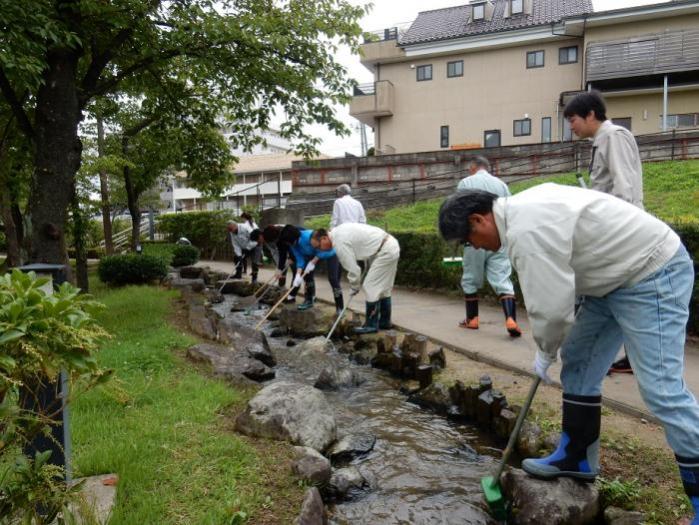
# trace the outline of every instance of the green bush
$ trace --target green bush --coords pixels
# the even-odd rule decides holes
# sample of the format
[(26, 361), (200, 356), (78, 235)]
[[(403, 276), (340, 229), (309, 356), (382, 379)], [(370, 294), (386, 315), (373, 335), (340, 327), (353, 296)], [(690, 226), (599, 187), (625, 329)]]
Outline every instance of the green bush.
[(171, 266), (177, 267), (193, 265), (199, 260), (199, 249), (194, 246), (186, 245), (177, 245), (174, 250)]
[(173, 243), (154, 241), (144, 241), (142, 244), (143, 254), (146, 255), (158, 257), (164, 261), (166, 265), (171, 265), (175, 249), (177, 245)]
[[(41, 451), (30, 456), (26, 445), (38, 436), (48, 432), (51, 413), (55, 410), (55, 406), (29, 406), (20, 399), (37, 399), (40, 395), (39, 389), (49, 380), (54, 381), (61, 369), (69, 374), (73, 391), (82, 392), (108, 379), (110, 373), (99, 368), (94, 355), (102, 338), (106, 335), (91, 313), (101, 306), (69, 283), (64, 283), (50, 296), (43, 288), (48, 279), (39, 278), (33, 273), (26, 274), (15, 270), (0, 277), (0, 411), (0, 515), (3, 523), (52, 523), (60, 511), (69, 523), (71, 514), (67, 504), (76, 497), (81, 487), (67, 488), (61, 481), (65, 472), (58, 466), (47, 462), (52, 451)], [(37, 515), (40, 510), (44, 516)]]
[(186, 237), (193, 245), (198, 246), (206, 258), (213, 258), (216, 252), (222, 250), (227, 241), (227, 223), (235, 219), (235, 215), (229, 211), (206, 211), (201, 212), (174, 213), (162, 215), (158, 225), (159, 231), (167, 236), (168, 241), (175, 242), (181, 237)]
[(104, 257), (99, 261), (98, 272), (100, 280), (108, 284), (119, 286), (129, 284), (142, 284), (162, 279), (167, 275), (167, 266), (165, 262), (162, 258), (148, 255), (128, 254), (124, 255), (117, 255)]

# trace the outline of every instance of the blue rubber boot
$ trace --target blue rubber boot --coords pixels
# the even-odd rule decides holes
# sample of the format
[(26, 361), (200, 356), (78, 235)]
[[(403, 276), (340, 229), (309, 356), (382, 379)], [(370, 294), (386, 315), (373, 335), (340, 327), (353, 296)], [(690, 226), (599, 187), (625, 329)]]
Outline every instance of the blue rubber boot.
[(699, 457), (684, 457), (675, 455), (678, 463), (680, 474), (685, 491), (691, 502), (695, 515), (691, 525), (699, 525)]
[(580, 479), (586, 481), (594, 481), (599, 471), (599, 441), (601, 418), (601, 396), (583, 396), (563, 393), (563, 416), (562, 431), (558, 447), (550, 456), (538, 459), (530, 458), (522, 461), (522, 468), (528, 473), (538, 478), (551, 479), (563, 476)]
[(361, 334), (375, 333), (378, 331), (379, 319), (379, 301), (373, 302), (366, 302), (366, 317), (365, 324), (361, 327), (354, 328), (354, 333)]
[(383, 330), (387, 330), (392, 328), (391, 319), (391, 312), (392, 308), (391, 297), (387, 297), (385, 298), (381, 298), (379, 304), (380, 315), (379, 316), (379, 328)]
[(313, 307), (315, 298), (315, 281), (305, 281), (305, 298), (304, 302), (297, 306), (297, 310), (307, 310)]

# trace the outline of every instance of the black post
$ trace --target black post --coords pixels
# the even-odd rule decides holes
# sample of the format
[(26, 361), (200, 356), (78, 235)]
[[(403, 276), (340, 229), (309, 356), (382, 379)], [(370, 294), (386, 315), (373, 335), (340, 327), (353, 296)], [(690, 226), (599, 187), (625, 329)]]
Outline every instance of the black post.
[[(68, 380), (66, 372), (62, 370), (58, 377), (45, 378), (38, 384), (20, 390), (20, 405), (22, 409), (37, 412), (43, 414), (52, 414), (50, 428), (50, 437), (39, 433), (25, 448), (24, 453), (32, 458), (39, 452), (52, 451), (48, 463), (64, 468), (66, 483), (70, 482), (72, 478), (71, 465), (69, 414), (65, 401), (68, 395)], [(65, 265), (37, 263), (23, 266), (18, 269), (26, 273), (33, 271), (38, 274), (51, 275), (54, 287), (59, 285), (66, 281), (66, 269)]]

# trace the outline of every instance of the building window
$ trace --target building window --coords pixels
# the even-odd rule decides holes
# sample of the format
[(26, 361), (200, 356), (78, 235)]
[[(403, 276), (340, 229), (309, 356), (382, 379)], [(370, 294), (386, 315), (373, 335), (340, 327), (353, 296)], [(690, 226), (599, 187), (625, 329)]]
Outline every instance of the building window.
[(500, 130), (488, 130), (484, 132), (484, 147), (499, 147), (501, 143), (501, 137)]
[(512, 15), (521, 14), (523, 11), (523, 0), (511, 0), (511, 13)]
[[(687, 114), (667, 114), (667, 128), (671, 129), (676, 128), (682, 128), (699, 127), (699, 113), (691, 113)], [(663, 122), (662, 115), (660, 115), (660, 129), (662, 129)], [(614, 123), (616, 123), (617, 119), (613, 119)]]
[(441, 126), (440, 129), (440, 147), (445, 148), (449, 147), (449, 126)]
[(431, 64), (427, 65), (417, 66), (417, 81), (423, 81), (432, 80), (432, 65)]
[(476, 21), (483, 20), (485, 16), (485, 4), (475, 4), (477, 5), (473, 5), (473, 20)]
[(544, 50), (535, 51), (527, 52), (526, 56), (526, 60), (527, 68), (533, 68), (544, 67)]
[(541, 124), (541, 142), (546, 143), (551, 142), (552, 134), (552, 121), (551, 117), (543, 117)]
[(516, 120), (513, 121), (513, 136), (526, 136), (531, 135), (531, 119), (527, 118), (526, 119)]
[(447, 63), (447, 77), (451, 78), (452, 77), (459, 77), (463, 76), (463, 61), (461, 60), (459, 61), (453, 61)]
[(625, 128), (630, 131), (631, 131), (631, 117), (624, 117), (622, 118), (613, 118), (612, 120), (613, 124), (621, 126)]
[(559, 48), (559, 64), (566, 64), (577, 63), (578, 59), (578, 47), (576, 46), (567, 47)]

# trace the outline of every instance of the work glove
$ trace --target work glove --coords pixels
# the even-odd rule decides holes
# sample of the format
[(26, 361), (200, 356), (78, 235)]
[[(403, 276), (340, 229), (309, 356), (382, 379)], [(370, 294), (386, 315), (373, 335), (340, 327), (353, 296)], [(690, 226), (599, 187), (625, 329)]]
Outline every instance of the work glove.
[(537, 350), (534, 361), (533, 366), (534, 371), (541, 379), (545, 384), (551, 384), (552, 380), (548, 374), (549, 367), (553, 364), (553, 360), (552, 360), (545, 354), (541, 351)]
[(316, 266), (312, 261), (311, 261), (307, 263), (307, 264), (304, 271), (307, 274), (313, 272)]
[(297, 273), (292, 284), (292, 288), (300, 288), (303, 283), (303, 275), (299, 273)]
[(350, 296), (354, 296), (358, 294), (360, 292), (360, 288), (356, 287), (351, 287), (350, 290)]

